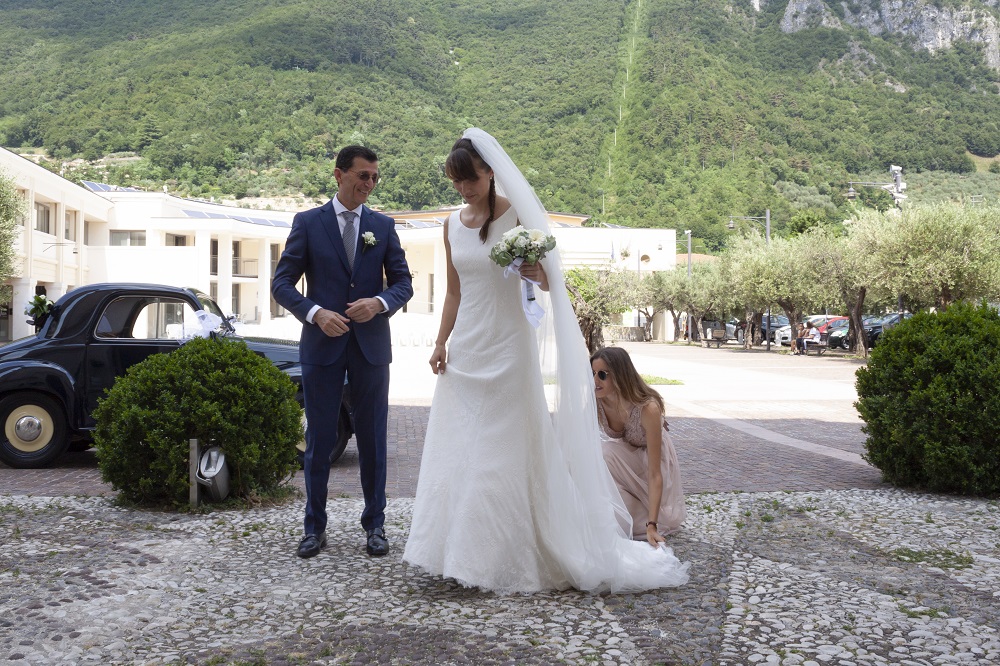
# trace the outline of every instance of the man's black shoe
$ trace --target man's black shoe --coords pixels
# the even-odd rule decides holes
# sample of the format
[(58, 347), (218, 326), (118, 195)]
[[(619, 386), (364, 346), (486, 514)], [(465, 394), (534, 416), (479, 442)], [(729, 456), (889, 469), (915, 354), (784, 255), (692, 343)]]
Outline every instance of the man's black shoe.
[(324, 531), (318, 535), (309, 534), (303, 537), (298, 547), (297, 552), (298, 557), (303, 558), (309, 558), (319, 554), (320, 550), (327, 545), (327, 538)]
[(389, 551), (390, 547), (388, 541), (386, 540), (383, 528), (380, 527), (367, 531), (367, 543), (366, 550), (369, 555), (379, 557), (386, 555)]

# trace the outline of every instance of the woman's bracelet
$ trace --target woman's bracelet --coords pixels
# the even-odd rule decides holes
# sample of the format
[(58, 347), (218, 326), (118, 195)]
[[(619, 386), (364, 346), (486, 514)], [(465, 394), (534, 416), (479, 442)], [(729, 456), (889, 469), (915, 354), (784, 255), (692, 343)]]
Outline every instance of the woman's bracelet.
[(658, 526), (656, 522), (654, 521), (648, 521), (646, 524), (647, 529), (651, 524), (655, 529), (656, 527), (658, 530)]

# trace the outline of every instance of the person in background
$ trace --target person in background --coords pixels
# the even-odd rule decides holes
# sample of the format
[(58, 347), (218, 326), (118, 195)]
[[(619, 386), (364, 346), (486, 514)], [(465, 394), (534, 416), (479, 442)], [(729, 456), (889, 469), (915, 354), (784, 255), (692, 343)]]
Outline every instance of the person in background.
[(796, 326), (797, 333), (793, 342), (793, 354), (797, 355), (805, 353), (805, 337), (807, 332), (804, 324), (799, 322)]

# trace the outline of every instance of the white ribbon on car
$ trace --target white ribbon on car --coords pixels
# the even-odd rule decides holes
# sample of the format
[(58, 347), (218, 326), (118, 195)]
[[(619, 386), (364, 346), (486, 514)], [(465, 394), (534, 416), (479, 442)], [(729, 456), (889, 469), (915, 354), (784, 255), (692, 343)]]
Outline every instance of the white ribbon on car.
[(204, 310), (195, 311), (196, 321), (190, 324), (186, 323), (183, 326), (183, 331), (181, 337), (182, 341), (187, 341), (196, 338), (207, 338), (222, 325), (222, 318)]
[(516, 274), (522, 281), (523, 285), (521, 292), (521, 302), (527, 321), (536, 329), (540, 326), (542, 318), (546, 311), (537, 303), (534, 293), (534, 285), (541, 285), (538, 281), (532, 280), (521, 275), (519, 271), (520, 267), (524, 262), (524, 258), (518, 257), (504, 269), (504, 277), (507, 278), (512, 274)]

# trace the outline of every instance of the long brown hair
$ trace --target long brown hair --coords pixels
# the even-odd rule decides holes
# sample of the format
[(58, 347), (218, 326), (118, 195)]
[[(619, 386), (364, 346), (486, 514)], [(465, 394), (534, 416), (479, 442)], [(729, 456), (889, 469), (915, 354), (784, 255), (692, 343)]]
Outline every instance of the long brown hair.
[[(481, 176), (476, 168), (490, 168), (475, 149), (470, 139), (462, 138), (455, 143), (446, 161), (444, 169), (448, 178), (456, 182), (463, 181), (476, 180)], [(496, 190), (494, 181), (491, 177), (488, 199), (489, 216), (480, 229), (479, 235), (482, 243), (486, 243), (488, 236), (490, 223), (495, 219)]]
[(602, 360), (608, 367), (611, 381), (621, 398), (635, 405), (641, 405), (651, 399), (655, 401), (662, 416), (665, 412), (664, 404), (661, 396), (643, 380), (633, 364), (629, 355), (625, 350), (617, 347), (606, 347), (595, 352), (591, 357), (591, 363), (598, 359)]

